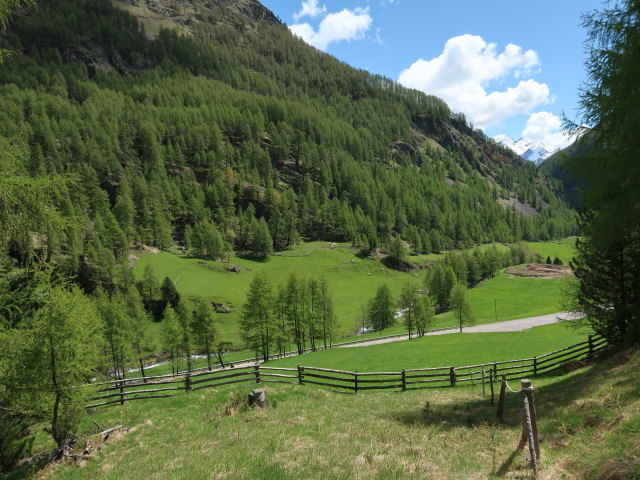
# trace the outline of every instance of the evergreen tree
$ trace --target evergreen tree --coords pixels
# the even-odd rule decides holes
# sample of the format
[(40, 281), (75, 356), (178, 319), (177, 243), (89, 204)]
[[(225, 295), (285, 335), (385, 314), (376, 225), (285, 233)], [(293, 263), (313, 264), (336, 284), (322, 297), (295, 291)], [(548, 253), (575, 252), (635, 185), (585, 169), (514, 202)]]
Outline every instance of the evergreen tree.
[(102, 334), (104, 341), (104, 354), (111, 364), (111, 374), (118, 378), (124, 378), (126, 375), (126, 363), (128, 359), (131, 324), (131, 318), (128, 316), (124, 299), (120, 293), (115, 293), (110, 296), (103, 291), (99, 291), (97, 296), (96, 303), (97, 308), (101, 321)]
[(432, 297), (429, 295), (423, 295), (418, 298), (418, 308), (416, 311), (416, 329), (418, 333), (418, 336), (424, 336), (427, 330), (432, 326), (435, 315), (435, 310)]
[(60, 455), (64, 446), (75, 440), (73, 433), (81, 419), (91, 389), (80, 387), (90, 381), (96, 373), (99, 336), (97, 314), (92, 301), (76, 288), (68, 289), (60, 286), (47, 289), (42, 306), (31, 318), (25, 318), (21, 329), (0, 330), (0, 337), (3, 347), (0, 357), (3, 367), (0, 371), (0, 396), (7, 407), (16, 409), (35, 419), (46, 419), (48, 429), (57, 445)]
[(369, 310), (369, 324), (377, 331), (381, 331), (391, 326), (395, 323), (395, 304), (388, 286), (385, 284), (379, 287), (374, 297), (369, 303), (368, 312)]
[(178, 316), (173, 308), (169, 305), (164, 309), (162, 324), (162, 342), (163, 350), (169, 357), (172, 367), (172, 373), (177, 373), (179, 369), (180, 347), (181, 343), (180, 338), (180, 325), (178, 320)]
[(250, 284), (247, 294), (247, 299), (242, 308), (240, 324), (241, 336), (249, 348), (255, 351), (257, 356), (261, 356), (265, 362), (269, 360), (270, 348), (274, 341), (273, 336), (276, 329), (273, 323), (271, 289), (266, 273), (260, 272), (255, 274)]
[(180, 296), (176, 289), (174, 284), (169, 277), (165, 277), (162, 282), (160, 289), (160, 298), (162, 305), (162, 309), (166, 308), (167, 305), (169, 305), (176, 310), (180, 301)]
[(198, 303), (194, 315), (192, 327), (194, 340), (199, 347), (204, 350), (207, 360), (208, 369), (212, 370), (211, 357), (215, 352), (216, 344), (221, 342), (220, 341), (217, 325), (212, 313), (211, 305), (202, 298)]
[(582, 138), (582, 151), (569, 166), (579, 180), (588, 186), (583, 195), (585, 211), (581, 218), (583, 237), (576, 242), (577, 255), (572, 263), (579, 283), (575, 297), (575, 309), (582, 312), (596, 331), (612, 342), (638, 342), (640, 338), (640, 195), (638, 187), (640, 183), (640, 166), (637, 160), (637, 153), (640, 146), (637, 128), (640, 109), (638, 90), (640, 83), (638, 60), (640, 53), (640, 3), (636, 0), (622, 0), (599, 12), (593, 12), (585, 17), (584, 25), (588, 28), (591, 50), (586, 65), (589, 81), (583, 88), (580, 101), (582, 117), (581, 124), (592, 126)]
[(410, 338), (413, 331), (416, 328), (417, 318), (420, 314), (420, 308), (418, 288), (417, 284), (414, 282), (406, 282), (403, 286), (398, 302), (399, 307), (402, 311), (404, 324), (407, 329)]
[(462, 328), (465, 323), (470, 324), (474, 320), (471, 311), (471, 307), (469, 301), (467, 288), (464, 284), (456, 283), (453, 287), (450, 294), (451, 310), (455, 319), (458, 321), (459, 325), (460, 333), (462, 333)]
[(126, 303), (127, 313), (130, 319), (130, 334), (129, 339), (132, 347), (137, 357), (142, 377), (145, 378), (145, 373), (143, 361), (143, 357), (148, 347), (150, 318), (144, 308), (139, 291), (135, 288), (130, 288), (126, 295)]

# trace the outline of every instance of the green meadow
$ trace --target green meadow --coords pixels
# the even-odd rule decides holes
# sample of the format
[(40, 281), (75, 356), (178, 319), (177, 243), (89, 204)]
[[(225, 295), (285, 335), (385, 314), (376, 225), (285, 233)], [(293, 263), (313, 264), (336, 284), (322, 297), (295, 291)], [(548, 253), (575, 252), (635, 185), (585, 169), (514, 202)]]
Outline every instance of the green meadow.
[[(350, 336), (357, 327), (361, 318), (362, 307), (372, 298), (377, 288), (384, 284), (388, 285), (393, 295), (398, 296), (404, 282), (411, 280), (422, 282), (424, 274), (420, 269), (407, 273), (387, 269), (377, 260), (359, 258), (356, 251), (347, 244), (332, 244), (325, 242), (304, 243), (265, 261), (232, 256), (230, 263), (242, 267), (239, 273), (226, 271), (228, 263), (214, 262), (166, 252), (141, 255), (134, 274), (140, 279), (146, 265), (151, 265), (159, 282), (165, 276), (176, 282), (176, 287), (182, 295), (192, 298), (202, 297), (229, 306), (232, 313), (218, 315), (222, 330), (228, 340), (239, 342), (238, 320), (248, 287), (255, 272), (262, 270), (266, 271), (273, 285), (285, 283), (292, 272), (302, 277), (307, 277), (324, 275), (330, 288), (339, 325), (338, 338)], [(558, 312), (559, 304), (562, 281), (524, 278), (508, 278), (502, 273), (494, 278), (483, 282), (469, 292), (473, 313), (477, 324)], [(571, 249), (570, 243), (532, 244), (534, 249), (550, 251), (560, 244), (568, 253)], [(448, 313), (436, 320), (435, 327), (448, 326), (455, 323)], [(389, 334), (403, 332), (403, 326), (395, 326), (383, 333)], [(420, 260), (411, 256), (413, 262)]]
[(403, 369), (425, 368), (447, 366), (460, 366), (533, 357), (554, 351), (586, 340), (591, 330), (570, 328), (565, 324), (552, 324), (518, 332), (490, 333), (453, 333), (360, 347), (344, 347), (310, 353), (300, 356), (270, 361), (268, 366), (293, 367), (300, 365), (360, 372), (375, 371), (399, 371)]
[(524, 242), (533, 252), (541, 255), (543, 260), (546, 260), (547, 256), (553, 261), (556, 256), (560, 258), (565, 265), (568, 265), (575, 253), (575, 237), (545, 242)]

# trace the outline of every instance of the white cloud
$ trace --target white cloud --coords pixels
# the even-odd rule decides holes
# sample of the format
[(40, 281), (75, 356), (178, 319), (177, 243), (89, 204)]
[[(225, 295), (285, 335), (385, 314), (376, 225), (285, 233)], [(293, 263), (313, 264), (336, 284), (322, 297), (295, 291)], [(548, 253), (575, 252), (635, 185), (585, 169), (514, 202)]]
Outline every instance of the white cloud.
[(522, 137), (537, 143), (542, 143), (549, 146), (554, 150), (565, 148), (575, 139), (566, 132), (562, 130), (562, 122), (559, 117), (549, 112), (543, 111), (531, 114), (528, 119), (522, 132)]
[(527, 113), (537, 106), (554, 101), (547, 86), (531, 79), (519, 81), (516, 85), (501, 91), (486, 92), (490, 83), (511, 77), (516, 80), (531, 75), (540, 64), (537, 53), (532, 50), (523, 51), (522, 47), (509, 43), (502, 52), (497, 52), (495, 43), (487, 43), (481, 36), (466, 34), (448, 40), (441, 55), (430, 60), (419, 59), (408, 68), (401, 72), (398, 79), (399, 83), (443, 98), (453, 110), (463, 112), (472, 123), (481, 127), (496, 125), (505, 119), (520, 113)]
[(368, 8), (356, 8), (352, 10), (344, 8), (342, 11), (326, 15), (321, 22), (316, 31), (312, 26), (307, 23), (297, 24), (290, 26), (292, 33), (300, 37), (308, 43), (324, 51), (331, 43), (342, 41), (350, 41), (364, 38), (373, 21)]
[(302, 2), (301, 10), (293, 15), (293, 19), (297, 22), (302, 18), (307, 16), (313, 18), (321, 15), (327, 12), (327, 8), (325, 5), (319, 6), (318, 4), (318, 0), (308, 0)]

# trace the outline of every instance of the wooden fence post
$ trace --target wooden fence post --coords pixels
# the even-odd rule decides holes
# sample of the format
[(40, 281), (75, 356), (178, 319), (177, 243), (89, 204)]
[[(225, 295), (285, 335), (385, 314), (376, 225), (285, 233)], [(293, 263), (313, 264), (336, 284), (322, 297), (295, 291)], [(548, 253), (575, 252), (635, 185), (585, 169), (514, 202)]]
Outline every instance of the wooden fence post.
[(298, 380), (300, 385), (303, 385), (303, 374), (304, 368), (305, 367), (298, 365)]
[[(495, 403), (495, 397), (493, 391), (493, 383), (495, 378), (496, 378), (494, 374), (493, 373), (489, 375), (489, 386), (491, 389), (491, 405), (493, 408), (493, 404)], [(495, 363), (493, 366), (495, 367)]]
[[(523, 427), (526, 428), (526, 437), (528, 441), (532, 467), (536, 476), (539, 468), (538, 461), (540, 458), (540, 454), (537, 427), (537, 422), (535, 409), (533, 401), (533, 388), (530, 380), (524, 378), (521, 382), (521, 388), (523, 395), (524, 418)], [(524, 446), (522, 440), (520, 446)], [(525, 435), (525, 431), (523, 431), (523, 436)]]
[(591, 358), (594, 352), (593, 341), (593, 335), (588, 335), (589, 353), (589, 358)]
[(482, 394), (484, 398), (485, 392), (485, 375), (486, 373), (483, 365), (482, 372)]
[(504, 405), (506, 393), (506, 375), (502, 375), (501, 387), (497, 412), (497, 418), (499, 419), (500, 423), (504, 423)]
[(456, 383), (456, 380), (455, 367), (450, 367), (450, 385), (451, 387), (455, 387)]
[(189, 371), (185, 376), (185, 389), (186, 393), (188, 393), (192, 391), (190, 375)]
[(355, 372), (353, 373), (354, 377), (355, 393), (359, 392), (358, 391), (358, 374), (359, 373)]
[(260, 373), (259, 364), (255, 364), (257, 365), (254, 365), (254, 371), (256, 384), (260, 384)]
[(406, 370), (404, 369), (403, 368), (401, 372), (402, 378), (402, 390), (405, 391), (407, 390), (406, 377)]
[(533, 375), (536, 376), (537, 376), (537, 357), (534, 356), (533, 361), (533, 371), (534, 369)]
[(120, 380), (122, 380), (117, 384), (121, 387), (119, 389), (120, 395), (120, 404), (123, 405), (124, 405), (124, 382), (121, 378)]

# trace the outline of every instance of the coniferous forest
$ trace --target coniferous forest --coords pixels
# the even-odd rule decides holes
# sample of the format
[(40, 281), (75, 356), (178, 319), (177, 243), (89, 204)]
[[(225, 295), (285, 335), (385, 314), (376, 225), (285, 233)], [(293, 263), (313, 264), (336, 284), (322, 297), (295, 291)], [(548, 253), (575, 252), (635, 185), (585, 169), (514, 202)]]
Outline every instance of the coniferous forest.
[[(175, 242), (195, 249), (200, 256), (216, 258), (231, 250), (262, 256), (287, 247), (302, 238), (352, 242), (366, 250), (388, 245), (393, 236), (400, 236), (422, 253), (495, 241), (544, 240), (576, 233), (575, 214), (559, 196), (559, 183), (491, 142), (439, 99), (395, 85), (391, 80), (355, 70), (293, 38), (282, 24), (262, 11), (261, 19), (247, 18), (222, 5), (211, 9), (199, 8), (191, 36), (166, 29), (149, 41), (139, 20), (106, 1), (52, 1), (41, 2), (36, 10), (16, 17), (5, 38), (5, 47), (18, 53), (0, 68), (2, 138), (13, 150), (12, 174), (23, 179), (60, 179), (59, 188), (52, 189), (50, 204), (68, 225), (44, 232), (38, 251), (78, 278), (86, 291), (113, 285), (101, 267), (121, 260), (132, 240), (166, 249)], [(30, 239), (6, 238), (11, 255), (23, 262), (36, 246)], [(503, 204), (513, 199), (528, 208), (528, 216)], [(202, 236), (213, 240), (203, 245)]]

